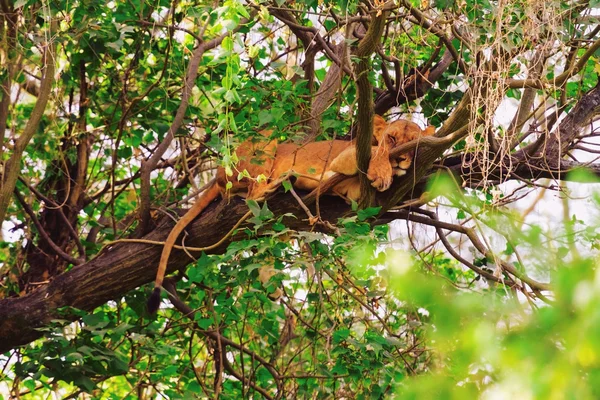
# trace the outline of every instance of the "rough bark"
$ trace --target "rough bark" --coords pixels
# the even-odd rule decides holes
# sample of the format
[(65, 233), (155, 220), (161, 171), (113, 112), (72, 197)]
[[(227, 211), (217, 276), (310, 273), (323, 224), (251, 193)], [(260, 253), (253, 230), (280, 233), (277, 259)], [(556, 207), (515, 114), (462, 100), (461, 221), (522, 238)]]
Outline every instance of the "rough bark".
[(364, 173), (359, 173), (361, 192), (361, 196), (359, 204), (363, 207), (367, 207), (372, 203), (374, 196), (374, 191), (365, 173), (368, 169), (369, 164), (371, 157), (371, 144), (373, 133), (373, 127), (374, 107), (372, 97), (373, 89), (368, 75), (371, 70), (371, 56), (379, 44), (385, 27), (385, 22), (390, 10), (385, 8), (392, 4), (388, 2), (383, 5), (372, 18), (370, 25), (365, 35), (358, 45), (355, 54), (358, 60), (355, 64), (355, 76), (356, 76), (358, 119), (357, 123), (358, 129), (356, 144), (356, 155), (358, 170)]
[[(78, 223), (78, 216), (84, 204), (86, 182), (89, 159), (89, 151), (92, 146), (89, 136), (86, 132), (87, 94), (87, 84), (84, 60), (80, 60), (79, 102), (79, 117), (76, 126), (70, 126), (68, 132), (75, 133), (64, 138), (62, 142), (62, 154), (68, 154), (73, 147), (77, 147), (77, 156), (74, 162), (71, 158), (67, 157), (59, 162), (54, 162), (47, 171), (46, 177), (37, 188), (38, 192), (45, 193), (49, 198), (44, 200), (48, 206), (43, 209), (37, 218), (25, 200), (15, 190), (15, 195), (36, 227), (37, 232), (30, 237), (25, 253), (29, 267), (27, 271), (19, 276), (19, 290), (27, 292), (41, 283), (63, 272), (69, 264), (79, 265), (85, 255), (85, 251), (76, 231)], [(78, 247), (79, 259), (74, 259), (70, 254), (74, 246)], [(41, 240), (35, 240), (36, 235)]]
[[(331, 104), (336, 94), (341, 86), (343, 70), (340, 65), (333, 63), (330, 67), (324, 79), (311, 104), (310, 114), (310, 118), (308, 122), (309, 131), (303, 142), (306, 143), (313, 141), (320, 134), (321, 116), (323, 113)], [(344, 53), (347, 51), (345, 42), (336, 46), (335, 53), (343, 63), (345, 62)]]

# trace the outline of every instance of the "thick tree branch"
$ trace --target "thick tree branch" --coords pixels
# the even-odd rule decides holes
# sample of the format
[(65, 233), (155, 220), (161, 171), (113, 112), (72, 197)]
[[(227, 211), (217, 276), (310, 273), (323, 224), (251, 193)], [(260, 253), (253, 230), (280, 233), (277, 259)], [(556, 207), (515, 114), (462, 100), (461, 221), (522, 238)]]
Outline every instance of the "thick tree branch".
[(592, 119), (592, 117), (600, 113), (600, 78), (596, 87), (584, 95), (570, 112), (560, 123), (556, 130), (549, 137), (542, 150), (544, 158), (551, 164), (558, 165), (566, 153), (575, 143), (575, 139)]
[[(320, 132), (321, 116), (324, 111), (330, 106), (335, 95), (341, 86), (343, 70), (336, 62), (330, 66), (324, 79), (311, 104), (309, 126), (309, 134), (304, 138), (304, 143), (313, 142)], [(346, 61), (344, 55), (347, 50), (348, 52), (346, 43), (342, 42), (335, 48), (335, 52), (339, 57), (342, 63)]]
[(3, 159), (4, 143), (11, 99), (10, 100), (11, 93), (10, 92), (13, 73), (15, 69), (13, 65), (14, 61), (9, 56), (14, 54), (17, 31), (17, 14), (14, 10), (12, 4), (6, 4), (3, 8), (4, 13), (0, 17), (0, 37), (5, 37), (8, 53), (5, 62), (5, 72), (4, 77), (0, 83), (0, 92), (2, 95), (0, 102), (0, 166), (2, 165)]
[[(75, 321), (76, 317), (73, 313), (59, 313), (58, 308), (69, 307), (90, 311), (112, 299), (118, 299), (126, 293), (154, 279), (162, 246), (146, 244), (118, 243), (102, 251), (97, 257), (58, 276), (48, 284), (23, 297), (0, 300), (0, 353), (30, 342), (44, 335), (37, 328), (46, 326), (54, 319), (63, 318)], [(244, 202), (237, 197), (211, 205), (187, 230), (189, 235), (185, 245), (203, 247), (216, 243), (247, 213), (248, 209)], [(314, 229), (307, 220), (302, 220), (305, 215), (294, 198), (290, 195), (278, 194), (269, 203), (273, 212), (278, 216), (289, 212), (297, 214), (300, 218), (286, 218), (285, 223), (293, 229)], [(333, 222), (346, 213), (350, 212), (350, 208), (341, 198), (329, 197), (327, 202), (320, 203), (321, 216)], [(143, 238), (155, 241), (164, 241), (174, 225), (170, 218), (164, 218), (157, 228)], [(184, 251), (173, 251), (168, 268), (170, 272), (183, 267), (191, 261)], [(215, 254), (223, 252), (231, 240), (231, 238), (209, 252)]]
[(470, 114), (472, 105), (470, 91), (467, 91), (459, 104), (451, 116), (433, 138), (422, 138), (416, 142), (406, 144), (394, 150), (393, 154), (407, 151), (414, 146), (415, 150), (415, 159), (411, 167), (403, 179), (397, 180), (387, 192), (383, 193), (382, 209), (384, 212), (396, 204), (404, 197), (412, 191), (419, 180), (426, 175), (434, 161), (442, 156), (447, 149), (451, 147), (453, 143), (467, 136), (470, 130), (476, 122), (469, 123)]
[[(572, 162), (562, 158), (573, 147), (577, 138), (595, 116), (600, 114), (600, 80), (595, 87), (583, 95), (577, 103), (552, 134), (543, 136), (540, 140), (533, 143), (499, 161), (496, 168), (490, 171), (485, 171), (485, 179), (501, 182), (511, 179), (517, 179), (531, 181), (542, 178), (547, 178), (561, 180), (577, 180), (582, 175), (568, 176), (572, 172), (586, 168), (593, 174), (600, 176), (600, 164)], [(476, 187), (484, 178), (481, 168), (472, 160), (468, 163), (463, 163), (460, 159), (452, 161), (452, 165), (445, 164), (470, 187)], [(394, 150), (392, 154), (407, 151), (413, 148), (414, 143), (408, 143)], [(427, 150), (424, 158), (420, 156), (416, 163), (421, 168), (425, 168), (425, 161), (430, 159)], [(429, 141), (436, 142), (431, 138), (423, 138), (420, 143), (425, 150), (430, 148)], [(398, 185), (406, 185), (404, 178)], [(419, 178), (423, 176), (419, 170)], [(467, 154), (462, 157), (468, 157), (471, 155)]]
[(358, 170), (364, 173), (359, 173), (361, 192), (361, 196), (359, 204), (363, 207), (369, 206), (372, 202), (374, 191), (368, 178), (365, 173), (368, 169), (371, 156), (371, 145), (373, 130), (374, 107), (372, 97), (372, 86), (369, 78), (369, 74), (371, 70), (371, 63), (370, 58), (372, 54), (378, 46), (385, 27), (385, 22), (390, 10), (386, 8), (393, 3), (389, 2), (383, 5), (381, 9), (377, 9), (376, 14), (372, 19), (366, 34), (359, 43), (355, 53), (358, 60), (355, 65), (356, 83), (358, 95), (357, 105), (358, 109), (358, 131), (356, 143), (357, 152), (356, 153)]
[[(534, 101), (538, 91), (532, 88), (528, 87), (523, 90), (523, 93), (517, 111), (507, 130), (507, 135), (510, 139), (510, 141), (508, 149), (513, 149), (527, 136), (519, 135), (524, 125), (531, 117), (531, 111), (534, 105)], [(535, 79), (539, 78), (544, 66), (545, 57), (543, 49), (538, 49), (531, 59), (530, 66), (529, 77)]]

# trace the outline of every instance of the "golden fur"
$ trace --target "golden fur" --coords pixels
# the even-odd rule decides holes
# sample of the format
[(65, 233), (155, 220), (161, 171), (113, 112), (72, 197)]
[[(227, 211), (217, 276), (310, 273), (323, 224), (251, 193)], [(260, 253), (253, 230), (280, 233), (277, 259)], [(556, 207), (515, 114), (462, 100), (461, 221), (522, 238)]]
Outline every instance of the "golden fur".
[[(160, 290), (164, 278), (169, 257), (176, 240), (184, 229), (215, 199), (228, 193), (245, 195), (251, 199), (260, 199), (276, 185), (281, 177), (292, 175), (297, 176), (293, 186), (298, 189), (311, 190), (316, 189), (322, 180), (325, 180), (337, 172), (352, 177), (338, 184), (332, 189), (333, 193), (355, 201), (360, 198), (360, 186), (356, 161), (356, 149), (352, 141), (334, 140), (310, 143), (300, 146), (293, 144), (277, 144), (276, 140), (248, 140), (240, 145), (236, 153), (238, 157), (237, 171), (246, 171), (242, 179), (232, 178), (227, 175), (224, 168), (218, 168), (215, 180), (211, 184), (199, 197), (187, 213), (179, 220), (170, 233), (164, 245), (159, 264), (153, 293), (148, 302), (149, 312), (156, 312), (160, 302)], [(404, 120), (399, 120), (388, 123), (381, 117), (376, 115), (374, 120), (372, 153), (367, 175), (373, 186), (379, 191), (387, 190), (391, 185), (393, 176), (402, 176), (411, 165), (413, 154), (403, 154), (392, 161), (389, 157), (389, 151), (394, 147), (426, 135), (432, 135), (435, 128), (429, 127), (423, 132), (416, 123)], [(271, 131), (261, 131), (262, 136), (269, 138)], [(257, 176), (262, 176), (262, 180), (256, 180)]]

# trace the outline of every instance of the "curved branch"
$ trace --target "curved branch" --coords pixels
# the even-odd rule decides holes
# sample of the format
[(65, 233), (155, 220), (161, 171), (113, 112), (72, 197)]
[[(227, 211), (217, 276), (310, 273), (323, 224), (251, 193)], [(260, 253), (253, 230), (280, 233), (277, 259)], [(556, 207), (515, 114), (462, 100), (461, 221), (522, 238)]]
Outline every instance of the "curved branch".
[[(550, 285), (536, 281), (515, 269), (512, 265), (498, 258), (492, 251), (487, 248), (479, 238), (474, 230), (460, 225), (450, 224), (439, 220), (430, 213), (428, 218), (412, 215), (408, 218), (409, 220), (426, 224), (435, 227), (439, 234), (441, 229), (446, 229), (461, 233), (467, 236), (475, 248), (483, 255), (490, 260), (499, 263), (502, 269), (524, 282), (534, 290), (543, 291), (550, 290)], [(466, 265), (479, 274), (495, 281), (499, 279), (474, 266)], [(440, 240), (444, 238), (443, 232), (441, 232)]]
[(50, 247), (54, 250), (55, 253), (66, 261), (74, 265), (78, 265), (82, 263), (83, 260), (77, 259), (66, 253), (51, 239), (37, 218), (35, 214), (31, 208), (26, 202), (19, 192), (15, 188), (14, 194), (24, 210), (34, 223), (42, 239), (46, 241)]
[(45, 196), (41, 193), (34, 187), (29, 184), (23, 177), (18, 177), (19, 181), (23, 184), (34, 194), (37, 199), (45, 202), (46, 204), (56, 208), (61, 219), (69, 231), (73, 240), (74, 240), (77, 247), (80, 259), (84, 260), (86, 257), (85, 249), (79, 238), (78, 234), (73, 226), (66, 216), (61, 205), (58, 204), (51, 199)]
[(585, 66), (588, 61), (600, 47), (600, 39), (595, 40), (577, 62), (561, 74), (551, 80), (546, 80), (531, 78), (519, 80), (520, 79), (512, 79), (507, 81), (508, 86), (511, 88), (523, 88), (528, 87), (536, 89), (543, 89), (547, 87), (553, 87), (553, 88), (562, 86), (569, 79), (580, 72)]
[[(356, 83), (358, 95), (357, 105), (358, 109), (358, 131), (356, 143), (356, 158), (359, 171), (367, 171), (369, 166), (371, 155), (371, 145), (373, 130), (373, 126), (374, 108), (372, 96), (372, 86), (368, 76), (371, 69), (370, 55), (376, 50), (384, 30), (387, 17), (389, 13), (388, 7), (393, 2), (386, 2), (381, 8), (377, 10), (377, 14), (373, 18), (364, 37), (359, 43), (356, 54), (358, 61), (355, 65), (356, 79)], [(365, 208), (373, 202), (374, 190), (365, 173), (359, 174), (361, 192), (360, 205)]]

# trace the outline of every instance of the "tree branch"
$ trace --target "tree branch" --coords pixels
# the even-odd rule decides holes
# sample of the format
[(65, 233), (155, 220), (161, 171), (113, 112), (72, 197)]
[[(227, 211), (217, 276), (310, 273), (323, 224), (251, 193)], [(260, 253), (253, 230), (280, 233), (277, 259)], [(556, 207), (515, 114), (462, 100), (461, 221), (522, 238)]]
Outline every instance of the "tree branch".
[(6, 213), (19, 175), (22, 156), (26, 147), (37, 131), (49, 99), (54, 80), (56, 54), (53, 34), (51, 33), (56, 31), (56, 22), (52, 22), (50, 31), (47, 36), (49, 40), (46, 44), (46, 48), (42, 57), (43, 61), (43, 76), (40, 86), (40, 94), (35, 104), (23, 131), (16, 141), (12, 154), (5, 166), (4, 173), (1, 178), (0, 197), (0, 221), (4, 221), (6, 217)]
[(44, 229), (42, 225), (37, 218), (31, 207), (27, 204), (25, 200), (17, 190), (15, 190), (14, 194), (24, 210), (34, 223), (40, 235), (44, 241), (46, 241), (55, 253), (66, 261), (74, 265), (78, 265), (82, 263), (82, 260), (77, 259), (66, 253), (57, 245), (53, 241), (48, 234)]
[(423, 75), (429, 72), (425, 69), (420, 69), (416, 73), (419, 75), (414, 79), (403, 81), (404, 85), (394, 90), (389, 89), (378, 96), (375, 102), (374, 110), (376, 114), (382, 115), (393, 107), (415, 100), (421, 97), (433, 86), (452, 63), (453, 58), (450, 52), (446, 51), (438, 63), (431, 69), (426, 77)]
[(355, 54), (359, 61), (355, 63), (356, 82), (358, 97), (357, 103), (358, 111), (358, 131), (356, 143), (356, 156), (360, 182), (361, 196), (359, 203), (361, 207), (367, 207), (372, 203), (374, 192), (370, 182), (365, 173), (368, 169), (371, 156), (371, 146), (373, 131), (373, 127), (374, 107), (372, 97), (372, 86), (369, 79), (369, 75), (371, 68), (370, 56), (376, 49), (379, 44), (385, 27), (385, 23), (389, 13), (388, 6), (394, 3), (387, 2), (376, 10), (376, 14), (372, 19), (366, 34), (359, 43)]
[[(162, 246), (146, 244), (118, 243), (103, 250), (93, 259), (58, 276), (48, 284), (22, 297), (4, 299), (0, 300), (0, 353), (30, 342), (42, 336), (43, 332), (37, 329), (48, 325), (56, 318), (74, 320), (78, 317), (69, 311), (59, 312), (60, 308), (66, 307), (90, 311), (110, 300), (117, 299), (132, 290), (154, 280)], [(212, 205), (193, 223), (187, 228), (188, 236), (185, 245), (203, 247), (217, 243), (248, 211), (246, 204), (239, 198), (232, 198)], [(291, 195), (278, 194), (270, 201), (271, 209), (277, 216), (287, 213), (297, 214), (298, 218), (286, 217), (284, 222), (292, 229), (314, 229), (305, 218), (305, 213)], [(323, 202), (320, 206), (322, 217), (332, 222), (350, 211), (350, 207), (340, 198), (330, 197), (327, 202)], [(144, 239), (163, 242), (171, 231), (173, 224), (172, 219), (165, 217), (152, 232), (146, 235)], [(186, 266), (190, 261), (189, 256), (183, 250), (174, 250), (170, 258), (167, 271), (171, 272)], [(224, 251), (233, 238), (230, 238), (207, 253), (218, 254)]]
[(536, 89), (544, 89), (548, 87), (555, 88), (560, 87), (583, 69), (588, 61), (600, 47), (600, 39), (595, 40), (577, 62), (568, 69), (550, 81), (536, 78), (529, 78), (520, 80), (518, 79), (510, 79), (507, 83), (510, 88), (521, 88), (528, 87)]

